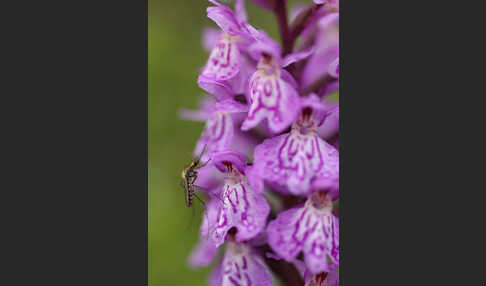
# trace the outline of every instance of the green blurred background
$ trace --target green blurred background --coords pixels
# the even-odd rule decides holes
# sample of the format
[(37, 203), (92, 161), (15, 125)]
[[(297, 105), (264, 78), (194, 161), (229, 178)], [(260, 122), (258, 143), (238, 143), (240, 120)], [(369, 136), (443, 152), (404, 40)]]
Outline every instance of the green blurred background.
[[(148, 102), (149, 120), (148, 212), (148, 277), (150, 286), (167, 285), (207, 285), (208, 268), (193, 270), (188, 267), (186, 261), (197, 240), (203, 208), (197, 205), (194, 211), (185, 206), (183, 190), (180, 186), (180, 174), (183, 167), (190, 162), (195, 144), (205, 124), (197, 122), (185, 121), (178, 118), (177, 111), (183, 107), (195, 109), (202, 90), (198, 88), (196, 80), (199, 68), (204, 65), (208, 55), (202, 47), (202, 29), (206, 26), (217, 27), (206, 15), (205, 9), (212, 4), (205, 0), (168, 1), (160, 0), (149, 0), (148, 23), (148, 78), (149, 94)], [(279, 40), (277, 26), (274, 15), (258, 7), (249, 1), (245, 1), (250, 23), (257, 28), (266, 30), (274, 39)], [(310, 0), (300, 2), (311, 3)], [(288, 1), (293, 4), (298, 1)]]

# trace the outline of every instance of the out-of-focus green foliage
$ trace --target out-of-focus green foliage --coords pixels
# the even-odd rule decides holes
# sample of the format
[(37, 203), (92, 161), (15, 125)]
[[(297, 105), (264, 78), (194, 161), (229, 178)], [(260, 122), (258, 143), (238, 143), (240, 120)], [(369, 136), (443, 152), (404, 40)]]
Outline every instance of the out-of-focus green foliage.
[[(203, 128), (203, 123), (184, 121), (178, 118), (178, 110), (183, 107), (196, 108), (198, 97), (203, 92), (198, 87), (196, 82), (198, 70), (205, 62), (208, 55), (201, 46), (202, 38), (201, 31), (206, 26), (215, 26), (206, 16), (205, 8), (211, 5), (205, 0), (175, 1), (149, 0), (148, 23), (149, 120), (148, 219), (148, 241), (149, 269), (148, 277), (150, 286), (175, 285), (206, 285), (209, 268), (192, 270), (186, 264), (187, 257), (197, 241), (201, 217), (203, 210), (201, 206), (196, 206), (194, 218), (192, 209), (185, 208), (183, 189), (179, 186), (181, 169), (192, 159), (192, 152)], [(277, 26), (273, 15), (246, 1), (250, 21), (255, 27), (265, 29), (274, 39), (278, 40)]]

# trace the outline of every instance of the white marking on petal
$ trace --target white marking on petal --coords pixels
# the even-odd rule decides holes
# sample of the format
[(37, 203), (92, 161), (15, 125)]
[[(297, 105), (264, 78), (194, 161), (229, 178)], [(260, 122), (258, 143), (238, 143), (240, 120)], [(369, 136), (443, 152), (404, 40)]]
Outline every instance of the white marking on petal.
[(247, 130), (254, 127), (263, 119), (267, 119), (270, 127), (274, 132), (278, 132), (289, 126), (296, 116), (299, 106), (298, 96), (295, 90), (291, 85), (280, 78), (280, 68), (276, 67), (274, 63), (266, 64), (263, 59), (259, 64), (258, 69), (252, 76), (250, 80), (250, 99), (249, 97), (250, 109), (247, 118), (243, 124), (242, 129)]
[[(339, 227), (338, 219), (331, 213), (331, 209), (325, 204), (316, 209), (314, 198), (310, 197), (304, 206), (294, 208), (283, 212), (273, 221), (268, 225), (269, 240), (269, 244), (276, 252), (287, 260), (292, 261), (298, 255), (300, 251), (303, 251), (306, 264), (310, 271), (313, 273), (327, 272), (335, 268), (339, 263)], [(328, 263), (328, 258), (330, 258), (333, 264)], [(320, 201), (318, 203), (322, 204), (324, 202)]]
[(217, 44), (213, 49), (203, 72), (203, 75), (216, 77), (217, 80), (227, 80), (232, 78), (239, 72), (241, 63), (241, 55), (239, 50), (237, 46), (237, 37), (235, 37), (225, 33), (224, 33), (220, 40)]
[(229, 229), (234, 226), (238, 230), (236, 237), (238, 241), (248, 240), (256, 236), (265, 227), (266, 219), (270, 211), (270, 208), (267, 201), (261, 194), (254, 191), (247, 183), (245, 177), (233, 167), (232, 173), (228, 174), (223, 185), (222, 200), (219, 216), (219, 224), (214, 228), (212, 237), (216, 244), (220, 245), (224, 242), (224, 238)]
[(229, 242), (223, 260), (222, 286), (268, 286), (272, 285), (271, 276), (268, 269), (261, 258), (257, 255), (253, 253), (248, 245), (233, 242)]

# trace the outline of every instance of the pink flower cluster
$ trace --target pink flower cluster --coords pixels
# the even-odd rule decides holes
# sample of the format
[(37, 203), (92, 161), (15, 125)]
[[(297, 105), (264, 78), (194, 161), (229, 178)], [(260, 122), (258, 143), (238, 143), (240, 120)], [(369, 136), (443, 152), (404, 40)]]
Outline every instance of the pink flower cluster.
[[(199, 87), (210, 95), (201, 100), (199, 110), (183, 110), (181, 116), (186, 119), (204, 121), (205, 126), (194, 152), (197, 156), (206, 147), (202, 160), (210, 163), (200, 169), (196, 185), (207, 191), (209, 198), (201, 226), (200, 239), (189, 260), (193, 267), (215, 264), (209, 281), (211, 285), (272, 285), (272, 274), (279, 275), (277, 268), (269, 268), (270, 264), (284, 263), (294, 268), (305, 285), (338, 285), (339, 249), (339, 221), (335, 207), (339, 194), (339, 105), (328, 96), (339, 89), (339, 3), (335, 0), (317, 0), (295, 11), (291, 25), (287, 25), (286, 0), (260, 0), (255, 3), (275, 13), (281, 28), (282, 46), (264, 32), (249, 24), (243, 0), (235, 0), (234, 9), (214, 0), (209, 0), (213, 5), (207, 8), (207, 16), (217, 24), (218, 29), (208, 28), (204, 30), (204, 47), (209, 51), (209, 57), (197, 80)], [(223, 253), (219, 259), (214, 259), (218, 252)]]

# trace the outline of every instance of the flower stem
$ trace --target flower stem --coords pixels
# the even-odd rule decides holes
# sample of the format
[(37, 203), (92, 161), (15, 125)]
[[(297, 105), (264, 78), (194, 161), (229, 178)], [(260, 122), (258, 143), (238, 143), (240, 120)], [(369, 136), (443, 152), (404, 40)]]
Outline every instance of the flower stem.
[(290, 45), (292, 48), (297, 38), (302, 32), (312, 21), (316, 12), (324, 5), (322, 4), (312, 4), (299, 14), (297, 18), (294, 21), (291, 26), (289, 36)]
[(323, 4), (313, 4), (300, 13), (290, 28), (287, 19), (287, 11), (286, 2), (283, 0), (276, 0), (274, 8), (274, 12), (277, 18), (278, 25), (282, 43), (283, 52), (282, 57), (292, 52), (294, 44), (296, 40), (300, 35), (305, 28), (310, 24), (316, 13)]
[(290, 33), (287, 18), (287, 11), (286, 4), (284, 0), (277, 0), (274, 7), (274, 12), (277, 18), (278, 25), (281, 38), (283, 51), (283, 55), (281, 56), (284, 56), (288, 54), (292, 51), (292, 41), (290, 38)]

